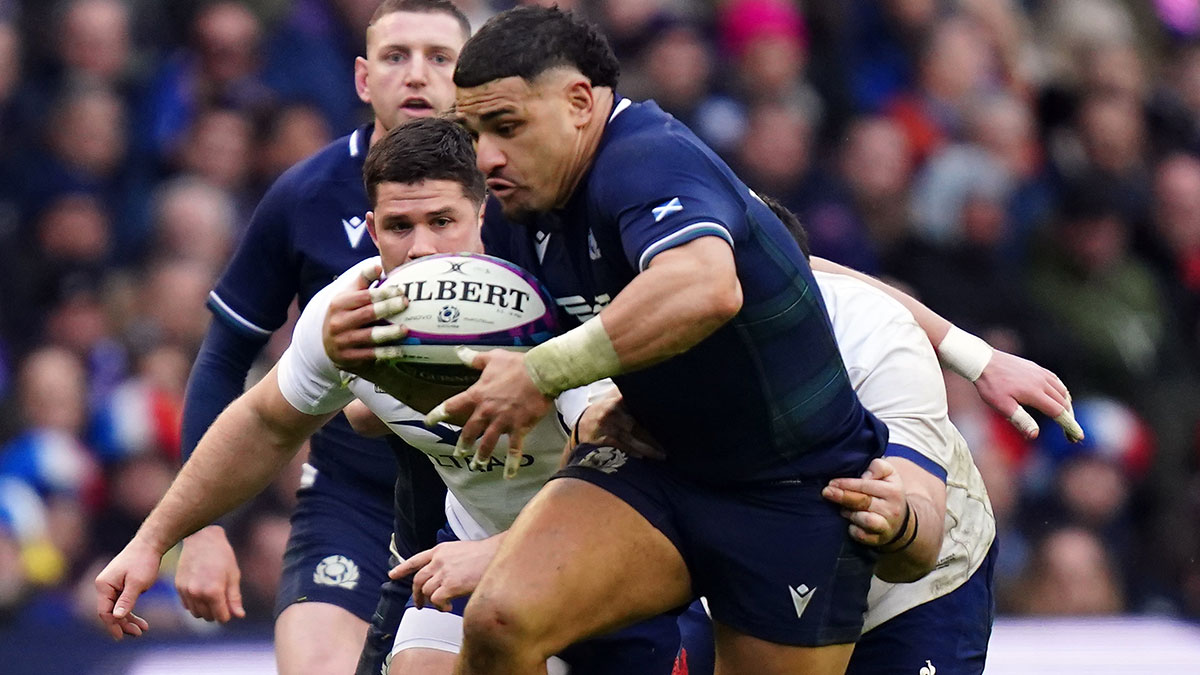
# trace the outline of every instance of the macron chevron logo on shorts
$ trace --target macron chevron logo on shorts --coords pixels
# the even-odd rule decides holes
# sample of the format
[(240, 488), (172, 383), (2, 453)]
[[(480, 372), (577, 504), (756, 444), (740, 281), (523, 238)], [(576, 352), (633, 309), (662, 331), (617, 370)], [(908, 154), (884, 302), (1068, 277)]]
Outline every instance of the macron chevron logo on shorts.
[(340, 587), (351, 591), (356, 587), (359, 577), (359, 569), (356, 563), (343, 555), (332, 555), (321, 560), (314, 571), (313, 580), (317, 584)]
[(684, 207), (680, 204), (680, 199), (677, 197), (661, 205), (652, 209), (655, 222), (659, 222), (669, 215), (684, 210)]
[(803, 584), (796, 587), (788, 586), (789, 591), (796, 611), (797, 617), (801, 618), (817, 588), (810, 588)]

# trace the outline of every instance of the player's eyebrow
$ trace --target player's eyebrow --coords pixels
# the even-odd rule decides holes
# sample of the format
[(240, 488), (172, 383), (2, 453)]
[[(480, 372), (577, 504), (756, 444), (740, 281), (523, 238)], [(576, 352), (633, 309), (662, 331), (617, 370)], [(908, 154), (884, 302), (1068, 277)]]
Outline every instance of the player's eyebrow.
[(390, 226), (393, 225), (403, 225), (411, 227), (413, 224), (410, 218), (405, 214), (386, 214), (382, 220), (384, 225)]
[(517, 110), (509, 105), (503, 108), (482, 114), (479, 119), (481, 123), (486, 123), (504, 115), (513, 113)]
[(455, 213), (451, 207), (445, 207), (426, 213), (426, 219), (429, 220), (445, 216), (451, 216)]
[(380, 44), (377, 50), (380, 53), (392, 50), (398, 50), (408, 52), (423, 50), (433, 52), (445, 52), (455, 56), (457, 50), (449, 45), (437, 43), (418, 43), (395, 42)]

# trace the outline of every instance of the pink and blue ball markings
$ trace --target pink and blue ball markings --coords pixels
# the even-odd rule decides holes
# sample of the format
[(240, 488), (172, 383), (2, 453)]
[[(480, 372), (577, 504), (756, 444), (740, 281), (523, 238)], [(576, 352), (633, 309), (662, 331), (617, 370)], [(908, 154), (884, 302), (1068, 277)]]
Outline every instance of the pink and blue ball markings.
[(543, 343), (558, 334), (559, 329), (554, 300), (542, 283), (530, 272), (507, 261), (483, 254), (471, 253), (439, 254), (422, 258), (409, 264), (445, 258), (466, 258), (475, 259), (504, 269), (517, 276), (537, 293), (545, 309), (540, 316), (523, 324), (500, 331), (481, 333), (462, 333), (444, 334), (412, 330), (397, 344), (404, 345), (472, 345), (530, 347)]

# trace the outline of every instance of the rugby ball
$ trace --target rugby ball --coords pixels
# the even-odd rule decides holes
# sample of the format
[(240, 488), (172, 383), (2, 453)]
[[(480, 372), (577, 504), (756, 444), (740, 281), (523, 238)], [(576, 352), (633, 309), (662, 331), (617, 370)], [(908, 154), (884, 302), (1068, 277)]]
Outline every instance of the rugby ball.
[(477, 349), (502, 348), (512, 350), (526, 350), (553, 337), (558, 331), (552, 297), (532, 274), (504, 260), (482, 254), (459, 253), (428, 256), (410, 262), (391, 271), (381, 283), (386, 286), (395, 285), (402, 287), (409, 301), (408, 309), (389, 320), (407, 327), (407, 334), (399, 343), (404, 353), (398, 362), (432, 367), (411, 372), (426, 373), (426, 379), (437, 381), (438, 366), (463, 366), (453, 350), (462, 344)]

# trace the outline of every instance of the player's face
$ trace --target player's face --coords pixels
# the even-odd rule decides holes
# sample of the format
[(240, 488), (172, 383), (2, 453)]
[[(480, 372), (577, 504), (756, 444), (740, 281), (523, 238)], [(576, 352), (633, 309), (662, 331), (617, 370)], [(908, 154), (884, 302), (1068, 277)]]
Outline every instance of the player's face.
[(438, 253), (482, 252), (481, 229), (481, 210), (464, 192), (463, 187), (454, 180), (428, 180), (417, 183), (384, 182), (377, 187), (375, 210), (367, 214), (368, 229), (379, 250), (385, 270), (389, 270), (417, 258)]
[(460, 120), (476, 139), (477, 165), (484, 174), (490, 193), (498, 199), (506, 216), (519, 218), (529, 213), (549, 211), (567, 198), (578, 175), (577, 169), (584, 151), (579, 112), (572, 106), (562, 74), (553, 72), (541, 75), (532, 83), (518, 77), (498, 79), (476, 87), (458, 89), (455, 110)]
[(367, 55), (356, 60), (356, 84), (360, 98), (371, 105), (378, 121), (388, 130), (411, 119), (444, 113), (449, 110), (454, 101), (453, 69), (466, 37), (456, 18), (442, 12), (394, 12), (382, 17), (367, 29)]

